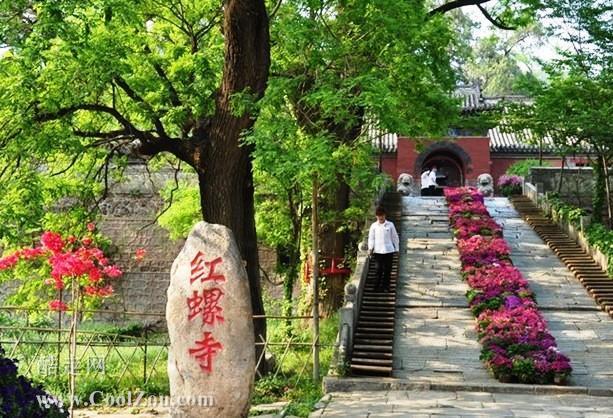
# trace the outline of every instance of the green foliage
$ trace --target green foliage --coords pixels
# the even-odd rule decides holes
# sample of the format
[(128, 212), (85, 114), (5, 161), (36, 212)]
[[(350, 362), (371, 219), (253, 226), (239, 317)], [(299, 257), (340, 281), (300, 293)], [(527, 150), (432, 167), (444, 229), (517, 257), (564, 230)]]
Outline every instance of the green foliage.
[(514, 175), (523, 177), (527, 177), (530, 173), (530, 168), (537, 167), (547, 167), (551, 165), (546, 161), (541, 164), (539, 160), (533, 159), (522, 160), (514, 163), (506, 170), (506, 175)]
[(67, 0), (59, 2), (3, 2), (0, 6), (0, 15), (8, 18), (0, 20), (0, 44), (7, 47), (0, 59), (0, 76), (3, 80), (0, 96), (0, 135), (2, 139), (0, 161), (0, 237), (8, 247), (27, 243), (42, 230), (61, 225), (63, 232), (79, 234), (77, 226), (92, 218), (92, 212), (105, 184), (117, 179), (125, 160), (121, 155), (134, 147), (135, 131), (152, 133), (161, 125), (170, 137), (179, 137), (189, 123), (213, 113), (223, 60), (223, 38), (218, 23), (219, 5), (212, 1), (185, 2), (179, 11), (171, 5), (161, 5), (156, 1), (103, 0), (94, 2)]
[(610, 277), (613, 278), (613, 231), (602, 224), (592, 223), (586, 232), (586, 236), (589, 243), (601, 251), (608, 259), (608, 272)]
[[(2, 379), (0, 383), (1, 416), (15, 418), (63, 418), (68, 417), (68, 411), (59, 403), (58, 399), (44, 391), (42, 387), (32, 382), (28, 379), (18, 374), (17, 362), (11, 359), (5, 357), (5, 350), (0, 346), (0, 369), (2, 372)], [(44, 408), (40, 403), (40, 399), (44, 399), (48, 400), (48, 408)]]
[[(613, 231), (599, 222), (594, 221), (583, 231), (589, 244), (603, 253), (608, 260), (608, 273), (613, 279)], [(587, 215), (586, 211), (580, 208), (567, 204), (559, 199), (556, 195), (548, 195), (547, 200), (555, 211), (558, 217), (571, 223), (578, 226), (581, 218)]]
[(578, 225), (580, 221), (581, 217), (588, 215), (585, 210), (566, 203), (559, 198), (558, 198), (556, 194), (550, 194), (547, 196), (547, 200), (555, 211), (558, 218), (569, 222), (573, 224)]
[(613, 107), (613, 96), (612, 67), (613, 51), (610, 38), (613, 31), (609, 17), (610, 9), (602, 2), (594, 2), (590, 0), (579, 0), (570, 2), (545, 1), (545, 14), (557, 20), (551, 20), (551, 24), (562, 19), (566, 25), (550, 28), (553, 32), (557, 32), (564, 40), (574, 45), (574, 50), (562, 52), (562, 58), (545, 67), (548, 77), (548, 81), (532, 88), (533, 104), (515, 106), (509, 116), (515, 129), (530, 128), (539, 138), (550, 137), (557, 149), (566, 154), (573, 152), (580, 152), (588, 145), (600, 155), (610, 159), (613, 151), (610, 133), (613, 128), (613, 122), (610, 117)]
[(536, 40), (536, 48), (540, 43), (543, 36), (543, 28), (536, 24), (531, 24), (518, 30), (507, 32), (500, 31), (480, 39), (475, 43), (467, 63), (463, 67), (463, 77), (468, 81), (478, 81), (484, 94), (488, 96), (497, 96), (513, 94), (526, 94), (531, 92), (531, 86), (540, 84), (541, 73), (537, 69), (536, 58), (523, 52), (520, 48), (531, 40)]
[[(285, 347), (278, 348), (270, 347), (277, 360), (284, 358), (281, 368), (283, 374), (270, 375), (256, 381), (252, 403), (255, 405), (263, 403), (271, 403), (277, 401), (290, 401), (286, 414), (302, 417), (308, 417), (315, 404), (323, 395), (321, 386), (312, 382), (312, 370), (304, 365), (311, 362), (311, 345), (301, 347), (294, 346), (284, 355)], [(332, 357), (333, 346), (338, 330), (338, 315), (320, 321), (320, 341), (322, 345), (320, 354), (321, 364), (321, 370), (322, 374), (326, 374)], [(292, 339), (296, 342), (312, 343), (312, 333), (310, 324), (293, 321)], [(284, 321), (269, 322), (268, 328), (269, 332), (268, 337), (269, 341), (283, 341), (287, 339)]]
[(519, 381), (524, 382), (535, 381), (536, 376), (540, 375), (536, 371), (533, 359), (527, 358), (517, 358), (513, 360), (512, 369), (513, 374), (518, 377)]
[(592, 206), (592, 216), (595, 221), (602, 222), (602, 216), (606, 201), (606, 181), (602, 159), (600, 158), (592, 165), (593, 169), (593, 175)]
[(200, 201), (200, 194), (198, 185), (182, 181), (176, 189), (174, 183), (168, 185), (161, 191), (161, 195), (169, 206), (164, 208), (165, 211), (159, 216), (158, 221), (159, 225), (168, 230), (171, 238), (175, 240), (187, 237), (194, 224), (203, 219), (202, 215)]

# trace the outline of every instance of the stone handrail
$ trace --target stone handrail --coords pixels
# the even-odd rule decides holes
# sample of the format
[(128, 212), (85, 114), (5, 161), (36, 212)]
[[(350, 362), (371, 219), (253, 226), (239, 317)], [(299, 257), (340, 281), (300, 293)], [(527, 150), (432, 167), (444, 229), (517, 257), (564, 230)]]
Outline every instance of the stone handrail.
[(360, 304), (369, 269), (370, 257), (368, 256), (367, 241), (363, 241), (359, 244), (357, 256), (356, 266), (349, 283), (345, 285), (344, 305), (339, 310), (339, 318), (340, 324), (336, 344), (336, 348), (330, 372), (333, 375), (346, 375), (347, 369), (352, 352), (353, 344), (353, 336), (360, 309)]
[[(365, 224), (366, 226), (363, 235), (363, 239), (358, 246), (356, 261), (356, 265), (349, 282), (345, 285), (344, 292), (344, 304), (339, 310), (339, 330), (336, 341), (334, 354), (331, 363), (329, 374), (335, 376), (345, 376), (348, 371), (349, 361), (352, 355), (354, 331), (357, 323), (360, 310), (360, 305), (368, 273), (370, 260), (368, 253), (368, 230), (370, 225), (367, 220)], [(379, 205), (388, 189), (393, 189), (393, 182), (388, 182), (381, 187), (377, 193), (373, 203), (372, 212), (374, 212), (374, 208)]]
[(569, 237), (579, 243), (584, 250), (593, 257), (596, 262), (601, 266), (604, 271), (608, 271), (609, 258), (596, 248), (589, 244), (587, 238), (583, 232), (585, 228), (589, 226), (591, 218), (588, 216), (581, 217), (579, 226), (575, 225), (559, 216), (556, 210), (548, 203), (543, 194), (538, 192), (537, 187), (528, 182), (524, 182), (524, 195), (528, 198), (547, 215), (551, 215), (552, 218)]

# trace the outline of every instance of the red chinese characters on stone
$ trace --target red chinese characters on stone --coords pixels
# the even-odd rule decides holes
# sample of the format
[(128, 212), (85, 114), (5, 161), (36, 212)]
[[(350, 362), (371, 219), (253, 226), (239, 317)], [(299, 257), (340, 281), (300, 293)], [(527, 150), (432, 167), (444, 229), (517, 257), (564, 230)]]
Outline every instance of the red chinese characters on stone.
[(223, 310), (219, 303), (224, 294), (222, 290), (218, 288), (212, 288), (210, 289), (203, 289), (201, 293), (195, 290), (193, 291), (193, 295), (187, 299), (187, 303), (189, 311), (188, 319), (192, 320), (198, 316), (202, 315), (203, 324), (210, 325), (215, 325), (216, 322), (223, 322), (224, 319), (222, 314)]
[(197, 280), (204, 282), (208, 281), (221, 282), (225, 282), (225, 276), (222, 274), (214, 272), (217, 265), (223, 262), (222, 258), (218, 257), (210, 261), (205, 261), (204, 254), (200, 251), (199, 251), (191, 262), (191, 271), (190, 284)]
[(189, 349), (189, 354), (195, 357), (201, 369), (207, 373), (211, 373), (213, 365), (213, 358), (223, 347), (221, 343), (215, 340), (210, 332), (204, 332), (203, 339), (195, 341), (195, 347)]
[[(188, 310), (188, 320), (190, 321), (200, 316), (202, 317), (202, 326), (213, 327), (218, 324), (224, 322), (223, 312), (223, 308), (220, 303), (225, 292), (217, 284), (225, 282), (225, 276), (221, 273), (217, 272), (216, 268), (224, 261), (220, 256), (209, 261), (206, 260), (204, 254), (199, 250), (191, 261), (190, 284), (194, 284), (194, 282), (207, 283), (205, 282), (214, 283), (214, 287), (205, 288), (200, 290), (193, 290), (192, 295), (186, 299)], [(213, 370), (213, 357), (222, 350), (223, 346), (220, 342), (215, 340), (211, 332), (205, 331), (203, 339), (193, 342), (196, 346), (189, 349), (189, 354), (195, 357), (202, 371), (210, 374)]]

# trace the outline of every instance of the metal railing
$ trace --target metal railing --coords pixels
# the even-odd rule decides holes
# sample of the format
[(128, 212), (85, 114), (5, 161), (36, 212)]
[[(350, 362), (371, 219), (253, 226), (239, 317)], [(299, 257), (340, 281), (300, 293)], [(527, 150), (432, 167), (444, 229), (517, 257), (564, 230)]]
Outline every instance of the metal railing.
[[(92, 382), (118, 382), (127, 380), (130, 385), (143, 388), (150, 384), (155, 390), (165, 392), (168, 387), (167, 362), (170, 343), (166, 326), (143, 325), (143, 318), (156, 319), (162, 324), (166, 314), (99, 310), (86, 312), (122, 316), (128, 325), (119, 327), (107, 323), (104, 330), (94, 329), (91, 325), (100, 326), (100, 321), (84, 321), (78, 330), (76, 367), (77, 380), (82, 379)], [(68, 358), (70, 329), (59, 320), (53, 320), (54, 315), (48, 314), (43, 324), (33, 323), (28, 319), (33, 312), (48, 311), (41, 309), (29, 309), (8, 306), (0, 308), (0, 345), (5, 351), (5, 357), (17, 359), (20, 373), (39, 382), (53, 381), (61, 383), (68, 382), (69, 370)], [(256, 345), (264, 348), (256, 362), (257, 377), (264, 377), (260, 371), (262, 362), (267, 362), (268, 375), (274, 377), (292, 375), (295, 383), (305, 378), (310, 378), (309, 372), (312, 368), (312, 354), (316, 347), (328, 348), (333, 346), (300, 334), (276, 332), (272, 335), (256, 337)], [(266, 318), (268, 324), (278, 321), (285, 323), (289, 321), (311, 321), (313, 316), (257, 316), (257, 318)]]

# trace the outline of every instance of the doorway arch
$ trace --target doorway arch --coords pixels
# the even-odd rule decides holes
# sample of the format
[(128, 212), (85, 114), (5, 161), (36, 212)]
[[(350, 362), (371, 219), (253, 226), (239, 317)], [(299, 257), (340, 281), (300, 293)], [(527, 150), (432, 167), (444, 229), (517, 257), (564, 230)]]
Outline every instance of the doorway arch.
[(437, 182), (440, 186), (459, 187), (464, 186), (466, 181), (466, 173), (471, 172), (471, 159), (464, 149), (454, 143), (446, 141), (441, 141), (430, 144), (419, 156), (416, 161), (415, 169), (419, 171), (418, 175), (435, 164), (438, 168), (437, 175)]

